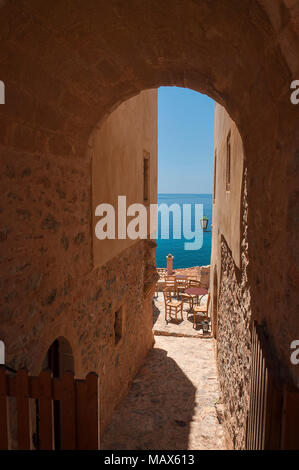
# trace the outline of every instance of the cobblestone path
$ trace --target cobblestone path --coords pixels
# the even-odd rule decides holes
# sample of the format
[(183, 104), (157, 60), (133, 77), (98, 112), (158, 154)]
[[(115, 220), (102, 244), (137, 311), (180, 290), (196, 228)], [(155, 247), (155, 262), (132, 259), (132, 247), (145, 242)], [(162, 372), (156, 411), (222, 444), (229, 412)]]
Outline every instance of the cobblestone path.
[(215, 406), (219, 399), (219, 388), (215, 361), (214, 344), (213, 339), (202, 339), (155, 336), (156, 343), (153, 350), (149, 353), (143, 366), (132, 384), (128, 394), (115, 412), (113, 417), (103, 436), (101, 448), (108, 450), (165, 450), (226, 449), (223, 429), (217, 418)]

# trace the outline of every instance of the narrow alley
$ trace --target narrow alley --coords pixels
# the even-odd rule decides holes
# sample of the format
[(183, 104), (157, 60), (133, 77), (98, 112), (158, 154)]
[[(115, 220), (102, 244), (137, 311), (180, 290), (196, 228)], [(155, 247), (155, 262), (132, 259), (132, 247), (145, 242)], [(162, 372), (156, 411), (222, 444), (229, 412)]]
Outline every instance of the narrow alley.
[(162, 450), (226, 449), (224, 431), (217, 417), (216, 407), (219, 402), (219, 387), (216, 368), (214, 345), (214, 339), (177, 338), (170, 336), (156, 336), (154, 349), (149, 353), (143, 366), (132, 384), (128, 394), (117, 409), (103, 436), (101, 448), (108, 450)]

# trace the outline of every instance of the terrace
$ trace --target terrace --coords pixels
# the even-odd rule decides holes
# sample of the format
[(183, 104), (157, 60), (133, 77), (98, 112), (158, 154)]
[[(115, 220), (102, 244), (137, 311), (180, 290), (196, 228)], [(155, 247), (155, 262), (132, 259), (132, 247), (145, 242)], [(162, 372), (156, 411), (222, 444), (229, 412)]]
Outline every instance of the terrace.
[[(183, 303), (183, 320), (175, 321), (175, 319), (171, 320), (166, 323), (165, 318), (165, 304), (163, 294), (163, 292), (157, 292), (153, 300), (153, 331), (155, 336), (174, 336), (179, 337), (202, 338), (212, 338), (211, 327), (207, 333), (203, 333), (200, 323), (197, 328), (193, 328), (193, 315), (187, 303)], [(206, 305), (208, 296), (206, 294), (201, 300), (200, 305)]]
[[(210, 266), (199, 266), (181, 269), (173, 270), (171, 254), (168, 260), (168, 269), (160, 268), (157, 269), (159, 279), (156, 286), (156, 290), (153, 299), (153, 331), (155, 336), (168, 336), (198, 338), (212, 338), (210, 315), (208, 310), (209, 324), (209, 330), (204, 333), (200, 319), (194, 326), (193, 309), (189, 302), (182, 301), (181, 293), (185, 292), (189, 285), (192, 281), (196, 283), (207, 292), (209, 288), (209, 284)], [(165, 319), (165, 301), (163, 292), (168, 284), (169, 285), (170, 274), (177, 279), (181, 278), (185, 279), (185, 288), (181, 289), (180, 293), (173, 292), (172, 297), (174, 301), (182, 302), (182, 315), (179, 313), (177, 321), (174, 316), (167, 315), (167, 322)], [(201, 307), (206, 306), (208, 301), (208, 293), (199, 297), (198, 302)]]

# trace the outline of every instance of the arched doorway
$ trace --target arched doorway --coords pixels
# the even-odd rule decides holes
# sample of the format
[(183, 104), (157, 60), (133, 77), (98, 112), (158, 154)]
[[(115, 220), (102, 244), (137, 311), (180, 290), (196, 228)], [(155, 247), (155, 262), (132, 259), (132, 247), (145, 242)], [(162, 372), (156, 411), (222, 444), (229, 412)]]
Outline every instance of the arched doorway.
[(49, 348), (46, 356), (43, 363), (43, 369), (47, 368), (52, 371), (53, 377), (61, 377), (66, 371), (70, 371), (74, 372), (74, 359), (71, 344), (63, 337), (58, 337), (54, 341)]
[[(42, 365), (42, 369), (48, 369), (51, 371), (54, 378), (58, 378), (63, 376), (65, 372), (70, 371), (74, 373), (74, 359), (71, 345), (66, 338), (62, 337), (58, 337), (51, 345), (48, 350)], [(53, 401), (53, 411), (54, 433), (54, 446), (55, 450), (61, 450), (61, 418), (60, 401)]]

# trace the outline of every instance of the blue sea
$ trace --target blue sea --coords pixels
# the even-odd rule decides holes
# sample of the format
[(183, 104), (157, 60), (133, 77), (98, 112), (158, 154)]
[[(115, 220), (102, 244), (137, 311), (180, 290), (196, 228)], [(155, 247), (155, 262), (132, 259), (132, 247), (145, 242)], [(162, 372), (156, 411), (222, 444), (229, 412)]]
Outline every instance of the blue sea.
[(167, 240), (161, 238), (161, 221), (159, 216), (158, 221), (158, 232), (157, 243), (156, 260), (158, 268), (166, 268), (166, 257), (170, 252), (174, 257), (174, 269), (196, 266), (209, 265), (211, 257), (211, 235), (212, 213), (212, 207), (213, 203), (211, 194), (158, 194), (158, 204), (166, 204), (170, 206), (173, 204), (177, 204), (181, 206), (181, 210), (183, 211), (183, 204), (192, 204), (191, 215), (191, 227), (193, 231), (195, 227), (195, 204), (203, 204), (203, 215), (209, 219), (207, 232), (203, 232), (203, 246), (198, 250), (185, 250), (184, 245), (185, 242), (190, 242), (190, 240), (180, 239), (173, 239), (173, 219), (171, 215), (170, 220), (170, 238)]

